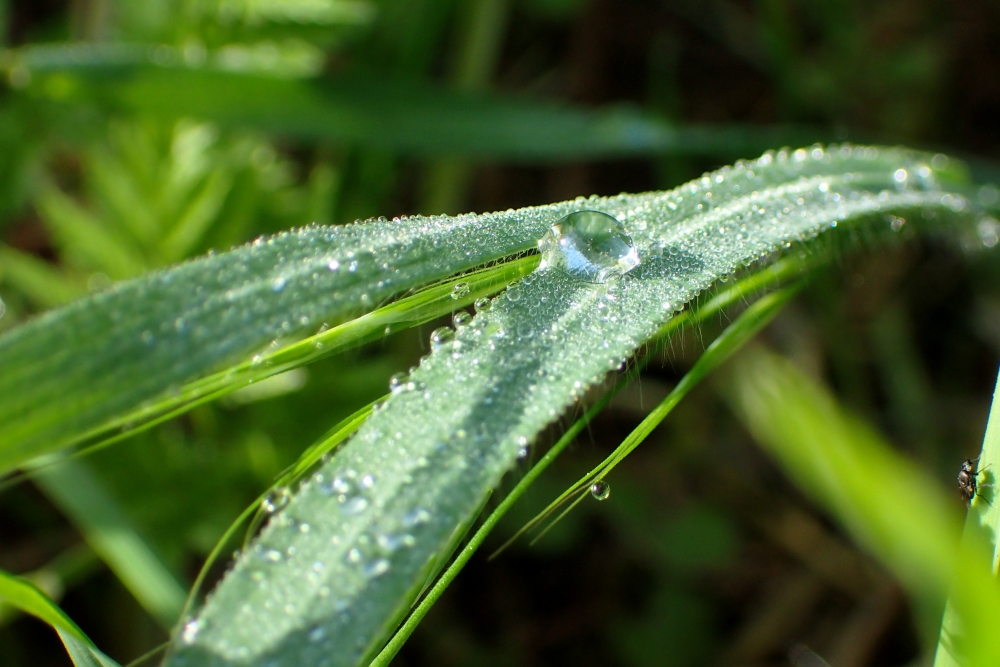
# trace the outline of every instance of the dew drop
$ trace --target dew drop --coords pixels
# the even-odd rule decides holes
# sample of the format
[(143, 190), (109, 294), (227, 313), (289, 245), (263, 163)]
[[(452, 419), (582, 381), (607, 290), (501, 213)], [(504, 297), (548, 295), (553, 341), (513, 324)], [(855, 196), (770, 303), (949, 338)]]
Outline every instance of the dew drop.
[(273, 280), (271, 284), (271, 288), (273, 292), (279, 293), (284, 290), (288, 282), (286, 277), (282, 276), (278, 276)]
[(641, 263), (630, 234), (616, 218), (601, 212), (584, 210), (569, 214), (555, 223), (537, 244), (543, 257), (539, 268), (556, 267), (573, 277), (591, 283), (605, 283), (612, 275), (620, 275), (633, 269)]
[(389, 387), (390, 393), (397, 394), (395, 393), (400, 393), (404, 390), (408, 374), (400, 372), (392, 375), (389, 380)]
[(184, 643), (189, 645), (194, 643), (200, 629), (200, 623), (196, 620), (191, 620), (184, 625), (181, 635), (181, 638)]
[(267, 513), (272, 514), (278, 511), (288, 504), (291, 495), (289, 489), (283, 486), (279, 486), (270, 491), (261, 502), (262, 509)]
[(465, 282), (459, 282), (454, 285), (452, 289), (451, 296), (454, 299), (459, 299), (469, 294), (470, 292), (470, 287), (469, 283)]
[(431, 332), (430, 341), (432, 349), (437, 349), (446, 344), (454, 340), (455, 336), (455, 331), (449, 327), (441, 327)]
[(453, 319), (453, 323), (456, 329), (458, 329), (468, 325), (472, 318), (471, 314), (465, 311), (459, 311), (454, 314)]
[(480, 297), (474, 302), (474, 306), (477, 312), (484, 312), (489, 311), (492, 305), (492, 301), (486, 297)]
[(371, 563), (364, 568), (365, 575), (372, 578), (380, 576), (385, 573), (390, 569), (390, 563), (388, 559), (382, 558)]
[(600, 501), (606, 500), (610, 495), (611, 491), (610, 486), (606, 481), (599, 480), (592, 484), (589, 490), (593, 498)]

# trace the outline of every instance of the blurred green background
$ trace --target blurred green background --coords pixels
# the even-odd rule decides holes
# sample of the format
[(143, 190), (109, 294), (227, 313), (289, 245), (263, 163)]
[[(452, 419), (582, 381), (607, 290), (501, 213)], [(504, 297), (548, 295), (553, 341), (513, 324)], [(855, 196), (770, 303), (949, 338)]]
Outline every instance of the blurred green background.
[[(773, 147), (837, 140), (911, 145), (964, 157), (978, 174), (993, 177), (1000, 145), (1000, 4), (987, 0), (299, 0), (0, 0), (0, 332), (53, 307), (141, 273), (309, 222), (340, 224), (371, 216), (497, 210), (588, 195), (671, 188), (710, 169)], [(922, 646), (909, 605), (894, 580), (854, 545), (759, 451), (710, 383), (698, 389), (611, 478), (611, 500), (584, 504), (533, 547), (517, 546), (491, 562), (478, 555), (395, 660), (397, 665), (803, 665), (805, 646), (838, 667), (919, 664)], [(961, 460), (978, 452), (1000, 353), (1000, 267), (981, 247), (996, 245), (1000, 226), (984, 230), (976, 247), (917, 237), (892, 249), (865, 245), (817, 279), (766, 332), (764, 337), (950, 487)], [(244, 390), (82, 460), (82, 469), (186, 588), (228, 523), (331, 424), (385, 392), (389, 376), (414, 364), (425, 351), (431, 324)], [(73, 506), (73, 488), (24, 482), (0, 490), (0, 569), (32, 576), (109, 655), (125, 663), (166, 640), (169, 622), (150, 616), (92, 549)], [(726, 321), (722, 318), (678, 338), (638, 383), (624, 392), (504, 522), (494, 547), (614, 447), (683, 374)], [(70, 665), (50, 628), (0, 607), (0, 665)], [(986, 186), (979, 200), (995, 205), (1000, 193)]]

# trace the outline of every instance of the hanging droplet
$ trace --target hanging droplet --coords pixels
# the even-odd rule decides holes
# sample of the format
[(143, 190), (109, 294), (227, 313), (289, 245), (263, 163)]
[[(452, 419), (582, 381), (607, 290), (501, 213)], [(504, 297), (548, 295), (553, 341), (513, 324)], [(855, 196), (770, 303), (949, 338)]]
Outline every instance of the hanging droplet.
[(539, 268), (556, 267), (573, 277), (590, 283), (604, 283), (612, 276), (619, 276), (633, 269), (641, 263), (630, 234), (617, 219), (605, 213), (584, 210), (569, 214), (556, 222), (538, 243), (543, 258)]
[(593, 498), (600, 501), (606, 500), (610, 495), (611, 492), (610, 485), (606, 482), (602, 480), (598, 480), (592, 484), (589, 490)]

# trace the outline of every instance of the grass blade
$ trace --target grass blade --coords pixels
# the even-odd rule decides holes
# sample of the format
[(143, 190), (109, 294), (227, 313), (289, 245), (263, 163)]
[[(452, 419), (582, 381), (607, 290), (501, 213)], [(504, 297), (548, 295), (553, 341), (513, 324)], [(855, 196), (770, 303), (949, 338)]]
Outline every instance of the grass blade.
[(785, 361), (761, 350), (746, 357), (729, 379), (728, 394), (734, 407), (758, 442), (776, 458), (802, 489), (841, 521), (847, 531), (891, 569), (935, 624), (950, 590), (954, 610), (964, 630), (961, 644), (949, 644), (949, 649), (965, 656), (962, 665), (981, 667), (1000, 664), (1000, 638), (995, 629), (996, 618), (1000, 617), (1000, 587), (991, 572), (989, 553), (977, 539), (968, 539), (959, 547), (960, 519), (955, 501), (921, 470), (897, 453), (867, 426), (844, 412), (829, 394)]
[(26, 613), (36, 617), (50, 625), (59, 635), (76, 667), (120, 667), (117, 663), (103, 654), (83, 632), (60, 608), (41, 591), (31, 583), (0, 570), (0, 598), (6, 602)]
[[(972, 500), (965, 522), (962, 541), (966, 549), (972, 549), (977, 544), (987, 545), (992, 550), (990, 563), (992, 574), (996, 577), (1000, 552), (997, 536), (1000, 525), (1000, 509), (995, 499), (997, 494), (993, 486), (979, 486), (981, 492)], [(956, 600), (954, 594), (949, 598), (941, 625), (941, 631), (933, 667), (957, 667), (963, 664), (963, 653), (978, 651), (979, 638), (967, 631), (968, 622), (963, 622), (960, 598)], [(1000, 380), (1000, 374), (995, 391), (981, 453), (978, 460), (978, 468), (981, 472), (979, 479), (980, 484), (994, 485), (997, 478), (994, 470), (1000, 466)]]
[(830, 138), (818, 130), (798, 127), (710, 126), (674, 127), (629, 107), (588, 110), (553, 103), (451, 91), (415, 81), (393, 80), (366, 71), (342, 74), (330, 80), (275, 77), (224, 71), (209, 66), (195, 67), (186, 64), (181, 50), (167, 45), (118, 45), (31, 46), (9, 52), (9, 68), (31, 75), (30, 93), (44, 97), (51, 95), (60, 103), (97, 104), (108, 110), (171, 119), (191, 116), (231, 126), (252, 126), (265, 131), (303, 139), (346, 142), (418, 156), (451, 156), (510, 161), (561, 161), (659, 153), (733, 156), (758, 153), (770, 146), (807, 143)]
[(119, 506), (83, 461), (64, 461), (37, 472), (33, 480), (46, 494), (73, 522), (96, 553), (110, 568), (145, 609), (165, 628), (171, 628), (178, 620), (186, 594), (185, 590), (136, 531)]

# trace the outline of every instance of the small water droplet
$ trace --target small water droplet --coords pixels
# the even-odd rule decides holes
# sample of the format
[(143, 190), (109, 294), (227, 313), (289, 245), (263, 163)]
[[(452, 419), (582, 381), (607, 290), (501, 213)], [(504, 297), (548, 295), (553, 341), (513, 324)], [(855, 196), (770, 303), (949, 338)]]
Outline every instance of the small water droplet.
[(606, 500), (610, 495), (611, 492), (610, 485), (606, 482), (602, 480), (598, 480), (592, 484), (589, 490), (593, 498), (600, 501)]
[(605, 283), (612, 275), (620, 275), (633, 269), (641, 263), (630, 234), (617, 219), (605, 213), (584, 210), (569, 214), (556, 222), (538, 243), (543, 258), (539, 268), (556, 267), (573, 277), (590, 283)]
[(184, 626), (181, 634), (181, 638), (184, 643), (189, 645), (194, 643), (200, 629), (200, 623), (194, 619), (187, 622)]
[(271, 288), (273, 292), (279, 293), (284, 290), (286, 286), (288, 281), (286, 277), (282, 276), (278, 276), (273, 280), (271, 284)]
[(4, 302), (0, 298), (0, 318), (2, 318), (6, 312), (6, 306)]
[(291, 494), (288, 487), (280, 486), (270, 490), (261, 503), (262, 509), (267, 513), (272, 514), (278, 511), (288, 504)]
[(449, 327), (441, 327), (431, 332), (430, 341), (432, 349), (433, 351), (454, 340), (455, 336), (455, 331)]
[(454, 299), (459, 299), (469, 294), (470, 292), (470, 287), (469, 283), (465, 282), (459, 282), (454, 285), (452, 289), (451, 296)]
[(397, 394), (395, 393), (400, 393), (404, 390), (408, 374), (400, 372), (392, 375), (389, 380), (389, 387), (390, 393)]
[(324, 638), (326, 634), (326, 629), (322, 626), (317, 626), (308, 633), (308, 637), (309, 641), (314, 643), (320, 641)]
[(388, 559), (382, 558), (371, 563), (364, 568), (365, 575), (372, 578), (380, 576), (385, 573), (391, 568)]
[(453, 323), (456, 329), (458, 329), (468, 325), (472, 318), (471, 314), (465, 311), (458, 311), (453, 316)]
[(489, 310), (492, 306), (492, 302), (489, 298), (485, 297), (480, 297), (474, 302), (474, 306), (477, 312), (485, 312)]

